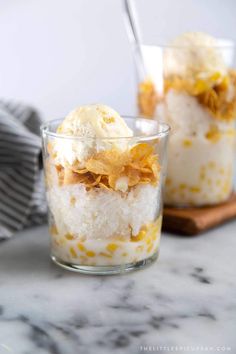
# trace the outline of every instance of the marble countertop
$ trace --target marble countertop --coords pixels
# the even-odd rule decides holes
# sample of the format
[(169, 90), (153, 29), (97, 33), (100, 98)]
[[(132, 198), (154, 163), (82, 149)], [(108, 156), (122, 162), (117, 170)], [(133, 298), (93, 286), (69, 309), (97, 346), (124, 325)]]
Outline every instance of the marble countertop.
[(224, 352), (236, 353), (236, 220), (199, 237), (191, 238), (180, 237), (164, 234), (162, 238), (160, 258), (154, 265), (143, 270), (120, 276), (90, 276), (77, 274), (61, 269), (49, 261), (49, 245), (47, 227), (34, 228), (18, 234), (11, 240), (0, 243), (0, 353), (35, 354), (94, 354), (132, 354), (152, 352), (165, 353), (170, 351), (181, 354), (206, 350), (215, 353), (219, 348)]

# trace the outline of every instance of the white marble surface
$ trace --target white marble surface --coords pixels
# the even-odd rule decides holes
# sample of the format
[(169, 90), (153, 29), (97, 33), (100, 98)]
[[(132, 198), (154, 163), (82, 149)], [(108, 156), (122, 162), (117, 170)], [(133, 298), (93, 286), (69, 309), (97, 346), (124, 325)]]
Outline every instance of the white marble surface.
[(186, 238), (163, 234), (160, 258), (153, 266), (144, 270), (121, 276), (98, 277), (75, 274), (61, 269), (52, 264), (49, 259), (48, 233), (46, 227), (35, 228), (18, 234), (11, 240), (0, 243), (0, 353), (35, 354), (81, 354), (94, 353), (98, 354), (125, 353), (134, 354), (146, 352), (145, 346), (155, 346), (147, 351), (163, 353), (169, 352), (156, 346), (178, 346), (174, 353), (189, 353), (193, 351), (180, 347), (191, 345), (196, 351), (199, 346), (215, 347), (210, 352), (218, 352), (217, 346), (230, 347), (232, 353), (236, 353), (236, 279), (235, 275), (236, 263), (236, 220), (222, 227), (195, 238)]

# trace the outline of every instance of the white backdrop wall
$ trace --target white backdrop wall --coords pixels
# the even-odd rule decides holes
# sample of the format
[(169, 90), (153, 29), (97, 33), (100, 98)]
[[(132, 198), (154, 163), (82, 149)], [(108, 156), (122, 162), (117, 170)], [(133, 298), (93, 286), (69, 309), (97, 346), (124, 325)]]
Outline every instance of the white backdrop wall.
[[(43, 114), (46, 119), (61, 117), (74, 107), (78, 105), (94, 102), (101, 102), (109, 104), (122, 113), (134, 114), (134, 99), (135, 82), (132, 55), (124, 27), (122, 15), (122, 0), (0, 0), (0, 97), (10, 99), (21, 100), (36, 106)], [(163, 42), (187, 30), (197, 30), (206, 31), (213, 35), (220, 37), (226, 37), (236, 40), (236, 0), (136, 0), (140, 21), (143, 31), (143, 42)]]

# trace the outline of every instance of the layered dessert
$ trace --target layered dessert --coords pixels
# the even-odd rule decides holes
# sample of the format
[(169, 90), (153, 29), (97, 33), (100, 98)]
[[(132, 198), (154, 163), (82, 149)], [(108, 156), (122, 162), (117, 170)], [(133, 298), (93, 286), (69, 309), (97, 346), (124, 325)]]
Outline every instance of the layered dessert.
[(46, 152), (45, 164), (48, 202), (50, 213), (50, 228), (53, 259), (62, 264), (71, 264), (81, 266), (107, 266), (131, 264), (147, 259), (157, 254), (160, 240), (161, 218), (161, 168), (156, 151), (157, 140), (147, 139), (143, 136), (141, 141), (128, 126), (123, 118), (111, 108), (103, 105), (90, 105), (75, 109), (58, 126), (55, 134), (48, 136), (45, 146)]
[(232, 59), (232, 47), (228, 44), (221, 46), (219, 41), (206, 34), (200, 33), (186, 33), (176, 39), (168, 46), (163, 49), (163, 91), (158, 93), (150, 79), (140, 84), (139, 93), (139, 111), (146, 116), (164, 120), (170, 124), (172, 131), (169, 141), (168, 164), (165, 194), (165, 204), (183, 206), (197, 206), (220, 203), (228, 199), (233, 190), (233, 169), (235, 157), (235, 133), (236, 103), (236, 73), (230, 66)]

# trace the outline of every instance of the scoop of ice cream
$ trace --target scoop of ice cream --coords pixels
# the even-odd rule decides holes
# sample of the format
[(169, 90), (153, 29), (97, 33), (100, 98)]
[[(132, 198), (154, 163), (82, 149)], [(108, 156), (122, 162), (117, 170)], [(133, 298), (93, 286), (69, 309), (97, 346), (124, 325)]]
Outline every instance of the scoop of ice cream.
[(218, 81), (220, 77), (226, 76), (227, 68), (219, 45), (219, 41), (207, 34), (199, 32), (188, 32), (190, 33), (185, 33), (175, 39), (171, 42), (169, 47), (166, 48), (164, 53), (165, 73), (166, 76), (173, 75), (178, 75), (188, 79), (200, 79), (209, 78), (215, 75)]
[(123, 118), (113, 109), (105, 105), (98, 104), (94, 104), (77, 108), (68, 114), (57, 130), (57, 133), (71, 137), (69, 139), (65, 138), (55, 141), (54, 151), (56, 156), (57, 162), (64, 166), (68, 163), (71, 165), (76, 161), (80, 163), (83, 167), (83, 162), (96, 152), (113, 148), (124, 149), (127, 145), (127, 140), (118, 138), (133, 137), (133, 132), (127, 125)]
[(128, 137), (133, 136), (133, 132), (127, 125), (124, 120), (116, 111), (109, 107), (105, 105), (98, 104), (89, 105), (77, 108), (70, 113), (68, 115), (61, 124), (58, 128), (57, 132), (62, 134), (83, 137), (103, 138)]

